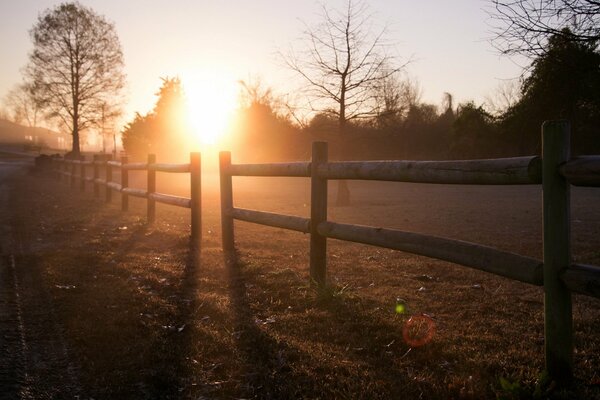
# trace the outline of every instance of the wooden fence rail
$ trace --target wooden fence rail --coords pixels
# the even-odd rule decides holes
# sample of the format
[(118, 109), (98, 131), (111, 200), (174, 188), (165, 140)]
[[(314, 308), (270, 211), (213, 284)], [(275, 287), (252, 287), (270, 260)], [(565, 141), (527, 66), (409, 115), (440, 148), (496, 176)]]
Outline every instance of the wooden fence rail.
[[(121, 196), (121, 209), (126, 212), (129, 207), (129, 196), (147, 199), (147, 219), (150, 224), (155, 220), (155, 202), (191, 209), (191, 239), (194, 246), (199, 249), (201, 240), (201, 162), (200, 153), (190, 153), (190, 163), (180, 164), (174, 164), (156, 163), (155, 155), (149, 155), (147, 163), (127, 163), (127, 157), (122, 157), (120, 161), (112, 160), (104, 156), (94, 155), (92, 160), (87, 160), (54, 159), (55, 171), (59, 177), (64, 177), (69, 180), (71, 187), (75, 186), (76, 181), (80, 181), (80, 190), (84, 192), (86, 182), (93, 183), (95, 197), (100, 197), (100, 186), (105, 187), (105, 202), (112, 202), (112, 192), (119, 192)], [(190, 198), (182, 197), (156, 192), (156, 172), (167, 173), (190, 173)], [(130, 170), (147, 170), (147, 190), (129, 187), (129, 174)], [(120, 183), (113, 180), (113, 173), (117, 169), (120, 174)], [(86, 175), (86, 168), (93, 168), (92, 176)], [(104, 170), (104, 178), (99, 177), (102, 169)]]
[[(552, 378), (560, 382), (571, 381), (573, 372), (573, 345), (571, 291), (600, 298), (600, 266), (572, 265), (570, 254), (569, 185), (600, 187), (600, 156), (569, 158), (569, 124), (565, 121), (548, 121), (542, 127), (543, 153), (541, 158), (536, 156), (486, 160), (444, 161), (394, 161), (328, 162), (327, 144), (322, 142), (313, 143), (312, 162), (267, 164), (232, 164), (230, 152), (220, 152), (221, 215), (223, 248), (227, 257), (234, 257), (234, 220), (238, 220), (302, 232), (310, 234), (310, 278), (319, 285), (326, 285), (326, 258), (327, 238), (332, 238), (384, 247), (445, 260), (544, 288), (546, 369)], [(427, 235), (382, 228), (334, 223), (327, 220), (327, 203), (328, 179), (348, 179), (450, 184), (504, 185), (527, 184), (543, 184), (543, 236), (544, 258), (540, 260), (473, 243)], [(309, 177), (311, 181), (311, 212), (309, 218), (234, 208), (232, 176), (268, 176)]]

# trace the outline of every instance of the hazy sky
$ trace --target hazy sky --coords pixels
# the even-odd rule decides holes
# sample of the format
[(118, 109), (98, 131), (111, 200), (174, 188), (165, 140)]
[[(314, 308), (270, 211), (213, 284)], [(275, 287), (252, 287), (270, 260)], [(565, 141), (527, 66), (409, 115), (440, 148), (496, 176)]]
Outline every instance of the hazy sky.
[[(278, 49), (285, 50), (293, 40), (299, 37), (305, 22), (309, 24), (318, 17), (320, 3), (310, 0), (168, 0), (79, 0), (114, 22), (123, 48), (128, 79), (128, 104), (125, 112), (129, 119), (135, 110), (144, 113), (151, 109), (155, 100), (153, 95), (160, 86), (160, 76), (180, 76), (186, 82), (193, 82), (196, 89), (209, 85), (206, 91), (234, 91), (236, 80), (260, 75), (263, 82), (277, 89), (284, 89), (290, 73), (284, 70), (276, 54)], [(474, 100), (479, 103), (498, 86), (500, 80), (517, 77), (521, 69), (508, 59), (498, 55), (487, 39), (489, 35), (488, 18), (485, 9), (489, 7), (489, 0), (422, 0), (373, 0), (368, 3), (376, 21), (389, 26), (389, 39), (396, 43), (396, 52), (400, 60), (413, 57), (408, 72), (421, 83), (424, 100), (439, 104), (445, 91), (452, 93), (458, 101)], [(20, 69), (26, 64), (31, 45), (28, 33), (40, 12), (59, 3), (51, 0), (0, 0), (0, 99), (15, 84), (20, 81)], [(341, 1), (326, 1), (327, 6), (336, 7)]]

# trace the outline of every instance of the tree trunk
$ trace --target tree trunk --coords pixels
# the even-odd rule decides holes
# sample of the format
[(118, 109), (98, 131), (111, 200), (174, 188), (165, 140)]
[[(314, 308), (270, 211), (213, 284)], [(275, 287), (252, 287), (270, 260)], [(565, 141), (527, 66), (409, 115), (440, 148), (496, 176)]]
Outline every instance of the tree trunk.
[(78, 130), (74, 129), (72, 135), (73, 136), (72, 141), (72, 154), (75, 156), (79, 156), (80, 152), (80, 147), (79, 134)]
[[(342, 75), (339, 116), (339, 142), (337, 146), (341, 161), (345, 159), (344, 141), (346, 134), (346, 127), (347, 123), (346, 119), (345, 108), (346, 80), (345, 82), (346, 75)], [(347, 182), (344, 180), (339, 180), (338, 185), (336, 199), (336, 206), (346, 206), (350, 205), (350, 193)]]
[(74, 157), (79, 157), (80, 153), (80, 137), (79, 126), (78, 103), (73, 99), (73, 104), (74, 112), (72, 118), (72, 150), (71, 152)]

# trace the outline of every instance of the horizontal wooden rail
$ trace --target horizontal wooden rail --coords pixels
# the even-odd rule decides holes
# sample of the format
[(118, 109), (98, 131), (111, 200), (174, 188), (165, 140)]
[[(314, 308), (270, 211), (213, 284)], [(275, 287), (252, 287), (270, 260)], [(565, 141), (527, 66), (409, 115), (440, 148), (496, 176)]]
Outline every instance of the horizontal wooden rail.
[(541, 159), (536, 156), (525, 157), (494, 159), (447, 161), (369, 161), (361, 162), (353, 161), (324, 163), (319, 166), (317, 171), (319, 178), (395, 181), (421, 183), (452, 184), (514, 185), (519, 184), (541, 184)]
[(188, 198), (159, 193), (150, 193), (147, 197), (157, 202), (177, 206), (187, 208), (191, 208), (191, 200)]
[(234, 208), (227, 214), (235, 219), (258, 224), (297, 231), (305, 233), (309, 233), (310, 219), (296, 216), (285, 215), (267, 212), (253, 210), (238, 208)]
[(127, 170), (146, 170), (148, 169), (148, 165), (147, 163), (143, 163), (139, 162), (141, 163), (131, 163), (123, 164), (121, 167), (122, 169)]
[(148, 167), (149, 169), (160, 172), (181, 173), (190, 172), (190, 164), (175, 164), (157, 163), (149, 164)]
[(365, 226), (334, 223), (328, 221), (319, 224), (317, 228), (321, 235), (331, 238), (373, 245), (407, 252), (439, 259), (463, 265), (487, 272), (539, 286), (543, 284), (543, 266), (541, 261), (531, 258), (485, 246), (463, 241), (449, 239), (428, 235), (389, 229)]
[(559, 168), (560, 173), (570, 184), (578, 186), (583, 186), (600, 187), (600, 156), (584, 156), (576, 157), (568, 161)]
[(591, 265), (581, 265), (573, 264), (562, 273), (561, 278), (569, 290), (577, 293), (600, 298), (600, 267)]
[(122, 187), (121, 185), (115, 182), (107, 182), (106, 185), (109, 188), (117, 191), (121, 191)]
[[(129, 207), (129, 196), (146, 198), (147, 223), (152, 223), (155, 219), (155, 202), (191, 209), (191, 224), (190, 234), (193, 248), (199, 250), (201, 241), (201, 160), (200, 153), (190, 153), (190, 163), (178, 164), (157, 163), (155, 155), (149, 153), (147, 163), (128, 163), (128, 156), (122, 156), (120, 161), (112, 160), (105, 155), (93, 155), (93, 161), (77, 160), (53, 160), (56, 166), (55, 170), (57, 176), (63, 175), (68, 176), (72, 188), (78, 179), (80, 191), (85, 191), (85, 182), (92, 182), (94, 186), (94, 197), (100, 197), (100, 186), (105, 186), (104, 194), (106, 203), (112, 202), (113, 190), (121, 193), (121, 211), (127, 211)], [(182, 197), (156, 192), (156, 172), (179, 173), (188, 173), (190, 178), (190, 198)], [(146, 170), (146, 190), (138, 189), (129, 187), (129, 170)], [(117, 169), (120, 174), (120, 182), (113, 181), (113, 174)], [(92, 176), (86, 176), (86, 167), (93, 166)], [(101, 171), (105, 172), (104, 177), (100, 178)]]
[(232, 176), (268, 176), (273, 177), (277, 176), (294, 177), (310, 177), (310, 162), (296, 162), (294, 163), (281, 163), (259, 164), (233, 164), (229, 166), (227, 173)]
[(131, 196), (143, 198), (147, 198), (148, 195), (146, 190), (134, 188), (132, 188), (126, 187), (128, 188), (124, 188), (120, 191), (124, 194), (131, 195)]

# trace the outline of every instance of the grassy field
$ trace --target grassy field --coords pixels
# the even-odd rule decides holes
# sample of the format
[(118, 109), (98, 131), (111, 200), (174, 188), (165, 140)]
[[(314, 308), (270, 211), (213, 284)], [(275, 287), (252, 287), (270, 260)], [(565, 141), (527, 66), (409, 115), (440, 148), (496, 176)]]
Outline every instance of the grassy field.
[[(75, 384), (66, 392), (90, 398), (348, 399), (549, 398), (600, 398), (600, 300), (574, 296), (575, 362), (576, 383), (569, 391), (556, 391), (543, 378), (543, 298), (541, 289), (452, 264), (399, 252), (332, 240), (328, 241), (328, 290), (316, 291), (308, 282), (308, 235), (236, 221), (237, 264), (226, 268), (221, 250), (218, 193), (215, 176), (206, 176), (203, 197), (203, 243), (199, 259), (188, 250), (189, 211), (157, 205), (157, 222), (149, 227), (144, 220), (144, 201), (131, 198), (131, 213), (120, 213), (117, 194), (113, 205), (92, 198), (90, 187), (84, 195), (52, 180), (33, 176), (17, 182), (10, 202), (13, 231), (42, 283), (68, 350)], [(395, 228), (478, 242), (541, 259), (541, 189), (537, 187), (484, 187), (350, 182), (352, 207), (329, 207), (329, 220)], [(309, 216), (308, 181), (300, 179), (234, 178), (235, 206)], [(600, 190), (573, 189), (573, 255), (576, 262), (600, 264)], [(404, 298), (411, 312), (431, 314), (438, 327), (432, 342), (412, 349), (403, 341), (402, 327), (409, 315), (395, 313), (396, 298)], [(159, 182), (158, 191), (184, 193), (176, 179), (165, 178)], [(51, 379), (41, 379), (37, 386), (38, 393), (52, 393)]]

